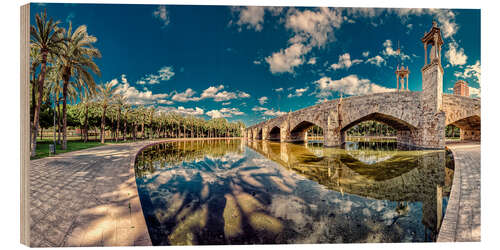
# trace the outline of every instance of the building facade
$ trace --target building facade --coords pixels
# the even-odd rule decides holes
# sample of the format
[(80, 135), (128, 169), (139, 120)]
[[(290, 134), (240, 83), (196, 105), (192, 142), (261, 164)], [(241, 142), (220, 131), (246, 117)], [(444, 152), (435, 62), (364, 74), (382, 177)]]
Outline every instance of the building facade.
[(469, 97), (469, 88), (468, 83), (462, 80), (460, 80), (456, 82), (453, 88), (453, 92), (456, 96), (457, 95)]

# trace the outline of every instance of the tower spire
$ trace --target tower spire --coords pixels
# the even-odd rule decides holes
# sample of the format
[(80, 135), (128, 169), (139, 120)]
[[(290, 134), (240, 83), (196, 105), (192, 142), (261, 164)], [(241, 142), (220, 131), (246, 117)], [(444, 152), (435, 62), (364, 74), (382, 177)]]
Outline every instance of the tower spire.
[[(409, 75), (410, 71), (409, 72), (408, 66), (405, 68), (402, 61), (400, 54), (401, 52), (399, 40), (398, 41), (398, 47), (396, 52), (397, 54), (398, 59), (398, 64), (396, 69), (397, 85), (397, 91), (403, 90), (409, 91), (408, 84)], [(405, 81), (406, 83), (406, 90), (405, 87)], [(398, 66), (401, 64), (401, 67)], [(400, 81), (401, 83), (401, 88), (400, 85)], [(406, 82), (405, 80), (406, 77)]]

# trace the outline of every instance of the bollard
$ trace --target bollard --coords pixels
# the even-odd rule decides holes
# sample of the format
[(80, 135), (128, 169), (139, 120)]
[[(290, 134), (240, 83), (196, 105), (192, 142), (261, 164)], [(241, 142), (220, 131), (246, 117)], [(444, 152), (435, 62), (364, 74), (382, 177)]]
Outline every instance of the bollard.
[(55, 144), (49, 144), (49, 156), (57, 154), (56, 153)]

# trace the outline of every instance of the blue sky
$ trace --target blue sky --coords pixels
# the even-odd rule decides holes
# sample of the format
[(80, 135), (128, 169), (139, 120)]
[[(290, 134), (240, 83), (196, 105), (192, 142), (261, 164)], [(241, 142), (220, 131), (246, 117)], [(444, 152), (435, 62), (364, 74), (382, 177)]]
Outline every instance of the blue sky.
[[(154, 5), (66, 4), (31, 4), (32, 23), (36, 14), (46, 9), (49, 16), (62, 21), (61, 26), (67, 27), (69, 20), (75, 26), (84, 24), (88, 26), (88, 32), (99, 39), (95, 45), (104, 56), (96, 61), (102, 72), (99, 82), (114, 82), (122, 93), (128, 97), (131, 104), (157, 105), (159, 109), (204, 117), (224, 117), (230, 121), (240, 120), (251, 125), (291, 110), (303, 108), (325, 100), (346, 96), (360, 95), (393, 90), (396, 86), (395, 67), (402, 64), (410, 68), (409, 90), (421, 91), (421, 68), (424, 63), (424, 50), (420, 39), (436, 19), (442, 31), (443, 39), (442, 62), (444, 69), (444, 91), (448, 94), (458, 78), (468, 81), (473, 95), (480, 96), (480, 11), (462, 9), (306, 8)], [(402, 53), (396, 54), (398, 42)]]

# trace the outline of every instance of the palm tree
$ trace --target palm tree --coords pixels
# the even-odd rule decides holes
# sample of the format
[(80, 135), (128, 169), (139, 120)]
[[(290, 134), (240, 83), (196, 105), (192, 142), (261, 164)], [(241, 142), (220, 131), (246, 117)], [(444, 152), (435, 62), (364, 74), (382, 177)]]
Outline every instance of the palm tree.
[(153, 133), (153, 122), (154, 114), (156, 110), (157, 109), (153, 106), (150, 106), (148, 110), (147, 111), (149, 118), (149, 128), (150, 126), (149, 133), (149, 139), (152, 139)]
[(95, 93), (95, 89), (93, 90), (86, 88), (84, 88), (79, 91), (80, 95), (80, 103), (84, 105), (85, 106), (84, 125), (84, 142), (86, 143), (88, 140), (88, 118), (89, 104), (93, 101), (91, 100)]
[(121, 94), (116, 94), (115, 97), (116, 104), (117, 106), (117, 121), (116, 136), (116, 140), (115, 140), (117, 143), (119, 135), (120, 127), (121, 111), (123, 107), (127, 102), (127, 97)]
[[(40, 65), (41, 61), (41, 59), (40, 50), (33, 46), (32, 45), (30, 49), (31, 71), (31, 78), (30, 82), (31, 92), (31, 97), (30, 114), (34, 114), (36, 99), (36, 94), (35, 96), (37, 83), (36, 74), (36, 70), (39, 65)], [(30, 134), (33, 133), (33, 127), (34, 125), (32, 120), (30, 123)], [(31, 134), (30, 137), (31, 139)]]
[(127, 126), (129, 118), (129, 112), (131, 109), (130, 105), (126, 104), (123, 105), (124, 116), (123, 120), (124, 120), (123, 140), (124, 141), (126, 141), (127, 135)]
[(47, 70), (47, 59), (49, 54), (56, 55), (62, 48), (64, 40), (62, 35), (62, 31), (58, 26), (60, 22), (55, 20), (55, 23), (51, 17), (48, 21), (46, 11), (40, 15), (36, 14), (35, 18), (36, 28), (34, 24), (30, 28), (30, 34), (31, 38), (30, 41), (32, 48), (40, 50), (40, 70), (39, 77), (37, 81), (37, 90), (38, 94), (37, 102), (35, 106), (33, 122), (34, 123), (31, 144), (31, 156), (34, 157), (36, 153), (36, 138), (39, 126), (40, 107), (41, 107), (46, 72)]
[(60, 57), (61, 61), (61, 70), (63, 82), (63, 94), (62, 98), (63, 106), (63, 139), (62, 150), (66, 149), (67, 139), (67, 127), (66, 100), (68, 92), (68, 86), (72, 77), (79, 79), (77, 83), (81, 84), (90, 89), (95, 89), (96, 85), (92, 73), (100, 75), (100, 70), (93, 60), (95, 58), (100, 58), (101, 54), (99, 50), (93, 47), (93, 43), (97, 41), (96, 37), (88, 35), (86, 25), (80, 25), (72, 34), (72, 25), (70, 21), (68, 31), (64, 33), (65, 45)]
[(100, 137), (101, 143), (105, 142), (104, 132), (105, 126), (105, 122), (106, 112), (108, 105), (112, 103), (114, 97), (117, 90), (116, 85), (112, 82), (107, 82), (109, 83), (99, 85), (97, 88), (98, 92), (98, 96), (97, 96), (102, 108), (101, 127), (101, 133)]

